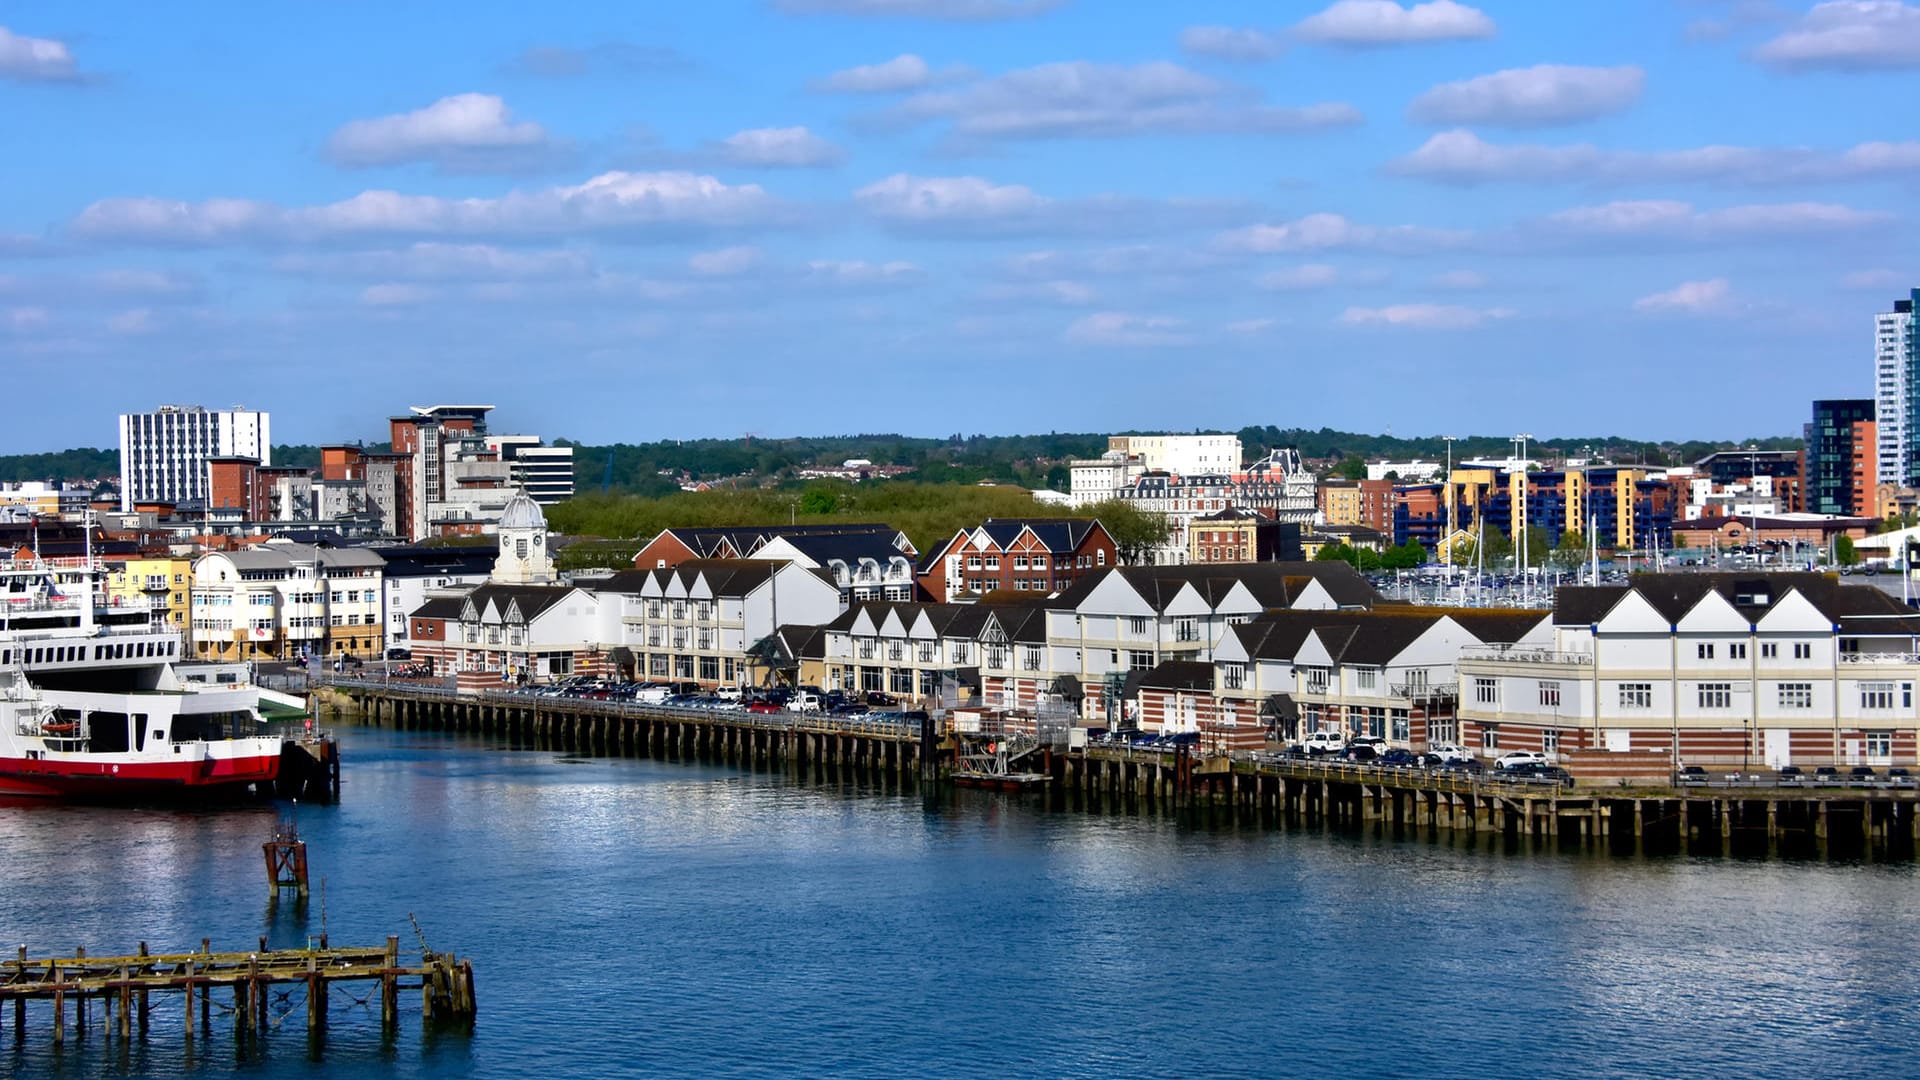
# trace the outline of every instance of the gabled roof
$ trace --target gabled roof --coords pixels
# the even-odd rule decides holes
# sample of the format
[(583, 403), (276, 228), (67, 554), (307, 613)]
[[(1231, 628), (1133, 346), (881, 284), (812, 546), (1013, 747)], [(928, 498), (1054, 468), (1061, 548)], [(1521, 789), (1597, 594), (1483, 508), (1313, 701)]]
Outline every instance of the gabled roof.
[(650, 583), (665, 589), (668, 584), (678, 582), (684, 591), (703, 579), (714, 597), (736, 597), (745, 595), (764, 583), (786, 563), (778, 561), (743, 559), (689, 559), (671, 568), (620, 571), (591, 585), (595, 592), (641, 595)]
[(1003, 550), (1009, 548), (1022, 532), (1030, 530), (1034, 536), (1050, 553), (1058, 554), (1074, 551), (1099, 524), (1095, 518), (1031, 518), (1003, 519), (989, 518), (978, 529), (985, 533)]
[(977, 638), (989, 615), (1005, 611), (1014, 605), (990, 606), (971, 604), (873, 601), (853, 604), (833, 620), (825, 624), (821, 629), (838, 632), (848, 632), (863, 613), (876, 626), (883, 625), (888, 613), (897, 615), (901, 623), (910, 629), (923, 614), (939, 637), (971, 639)]
[[(745, 556), (777, 537), (792, 541), (805, 537), (846, 536), (884, 536), (890, 546), (903, 535), (892, 526), (884, 523), (832, 523), (828, 524), (702, 527), (698, 528), (671, 528), (663, 531), (674, 537), (698, 557), (716, 557), (726, 554)], [(909, 550), (904, 552), (910, 559), (914, 553)]]
[(884, 567), (894, 559), (902, 559), (912, 566), (913, 556), (895, 546), (892, 533), (835, 533), (827, 534), (782, 535), (774, 538), (783, 540), (817, 565), (824, 565), (837, 560), (851, 567), (857, 566), (862, 559), (871, 559)]
[(512, 585), (489, 583), (478, 586), (459, 601), (463, 610), (466, 603), (471, 603), (477, 612), (484, 614), (490, 603), (503, 615), (512, 608), (516, 608), (524, 621), (530, 622), (576, 590), (572, 586), (556, 585)]
[(1081, 576), (1049, 604), (1055, 608), (1076, 608), (1110, 574), (1119, 574), (1157, 611), (1162, 611), (1189, 584), (1215, 605), (1237, 584), (1245, 586), (1264, 608), (1271, 610), (1289, 608), (1309, 582), (1318, 582), (1341, 607), (1370, 608), (1381, 600), (1373, 586), (1349, 564), (1339, 561), (1319, 561), (1129, 567), (1120, 567)]
[(404, 578), (454, 575), (459, 576), (490, 573), (495, 565), (496, 553), (492, 545), (460, 545), (456, 546), (416, 546), (379, 548), (374, 550), (385, 560), (384, 576), (388, 578)]
[(431, 597), (409, 614), (409, 618), (459, 620), (466, 603), (466, 596)]
[(1800, 594), (1829, 620), (1844, 627), (1849, 622), (1870, 632), (1901, 634), (1913, 632), (1908, 626), (1920, 626), (1920, 616), (1892, 596), (1872, 586), (1842, 584), (1830, 575), (1809, 572), (1745, 573), (1637, 573), (1625, 584), (1593, 586), (1564, 586), (1557, 592), (1553, 620), (1559, 626), (1587, 626), (1601, 621), (1630, 592), (1638, 595), (1671, 624), (1677, 623), (1710, 593), (1717, 593), (1751, 622), (1756, 622), (1790, 590)]

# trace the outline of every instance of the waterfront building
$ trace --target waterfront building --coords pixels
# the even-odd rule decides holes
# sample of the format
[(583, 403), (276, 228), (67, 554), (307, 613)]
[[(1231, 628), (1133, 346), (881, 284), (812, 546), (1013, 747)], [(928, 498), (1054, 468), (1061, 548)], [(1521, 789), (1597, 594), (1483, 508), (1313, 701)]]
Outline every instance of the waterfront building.
[(134, 556), (107, 562), (106, 594), (114, 607), (146, 608), (184, 637), (190, 629), (193, 560), (184, 556), (154, 555), (150, 556)]
[(917, 588), (915, 563), (911, 555), (896, 546), (896, 536), (879, 531), (862, 533), (778, 535), (755, 550), (753, 559), (795, 562), (804, 568), (825, 570), (840, 589), (842, 604), (880, 600), (902, 602), (913, 599)]
[(855, 692), (879, 691), (919, 703), (932, 703), (940, 693), (944, 679), (956, 688), (968, 686), (978, 689), (987, 625), (1011, 609), (1005, 605), (932, 603), (868, 604), (851, 607), (823, 626), (823, 665), (818, 686)]
[(1490, 756), (1511, 749), (1540, 750), (1604, 775), (1663, 774), (1683, 764), (1725, 768), (1778, 768), (1788, 764), (1914, 765), (1920, 714), (1913, 691), (1920, 677), (1920, 616), (1884, 591), (1812, 573), (1639, 575), (1625, 585), (1562, 587), (1555, 601), (1552, 643), (1468, 647), (1460, 653), (1460, 740)]
[(1396, 489), (1392, 542), (1397, 546), (1411, 539), (1431, 551), (1442, 552), (1448, 539), (1496, 530), (1518, 544), (1517, 526), (1521, 520), (1551, 549), (1569, 531), (1586, 536), (1591, 528), (1601, 546), (1627, 550), (1669, 546), (1678, 501), (1671, 482), (1650, 477), (1646, 470), (1612, 465), (1553, 471), (1504, 470), (1476, 465), (1456, 468), (1444, 485), (1413, 485)]
[(1119, 563), (1117, 543), (1097, 519), (989, 519), (978, 526), (960, 530), (944, 544), (931, 549), (917, 570), (920, 595), (936, 603), (1001, 591), (1045, 595), (1068, 588), (1083, 575)]
[(121, 476), (121, 510), (132, 511), (136, 503), (204, 501), (210, 495), (208, 465), (211, 459), (242, 457), (261, 465), (271, 465), (270, 414), (242, 409), (210, 410), (200, 406), (167, 405), (146, 413), (121, 414), (119, 418), (119, 449)]
[[(1271, 562), (1171, 567), (1155, 566), (1115, 568), (1088, 576), (1044, 604), (1044, 624), (1008, 619), (1001, 625), (1006, 652), (988, 656), (980, 671), (986, 703), (1005, 708), (1035, 708), (1048, 694), (1080, 700), (1086, 715), (1118, 720), (1121, 702), (1135, 696), (1126, 682), (1168, 660), (1211, 661), (1213, 647), (1228, 626), (1276, 609), (1348, 609), (1372, 607), (1379, 597), (1367, 580), (1344, 562)], [(1034, 651), (1014, 650), (1015, 645), (1034, 647)]]
[(885, 523), (835, 523), (825, 524), (718, 527), (679, 527), (664, 529), (644, 545), (634, 556), (633, 566), (643, 569), (667, 569), (689, 559), (736, 559), (754, 557), (763, 547), (777, 538), (830, 537), (879, 537), (892, 548), (912, 558), (917, 557), (914, 546), (904, 533)]
[(1812, 421), (1805, 428), (1806, 496), (1808, 511), (1819, 514), (1862, 516), (1877, 516), (1874, 508), (1877, 442), (1875, 414), (1877, 406), (1874, 399), (1834, 399), (1814, 401)]
[(841, 590), (830, 571), (793, 562), (756, 559), (686, 559), (669, 568), (622, 571), (592, 584), (603, 615), (594, 640), (628, 650), (639, 678), (697, 681), (708, 686), (745, 684), (753, 679), (748, 653), (781, 626), (827, 624), (842, 612)]
[(246, 549), (209, 552), (194, 563), (190, 608), (193, 657), (203, 660), (291, 659), (299, 655), (373, 657), (382, 654), (384, 630), (380, 613), (382, 557), (367, 549), (320, 547), (274, 539)]
[(423, 546), (375, 547), (383, 562), (382, 616), (388, 647), (414, 648), (413, 617), (429, 600), (437, 597), (458, 596), (487, 581), (496, 566), (497, 552), (491, 547), (459, 546), (427, 547)]
[(1893, 311), (1875, 314), (1874, 336), (1875, 376), (1874, 420), (1876, 425), (1876, 482), (1912, 487), (1920, 484), (1920, 454), (1916, 453), (1915, 436), (1920, 430), (1920, 334), (1916, 333), (1914, 307), (1920, 300), (1920, 288), (1911, 289), (1907, 298), (1894, 301)]

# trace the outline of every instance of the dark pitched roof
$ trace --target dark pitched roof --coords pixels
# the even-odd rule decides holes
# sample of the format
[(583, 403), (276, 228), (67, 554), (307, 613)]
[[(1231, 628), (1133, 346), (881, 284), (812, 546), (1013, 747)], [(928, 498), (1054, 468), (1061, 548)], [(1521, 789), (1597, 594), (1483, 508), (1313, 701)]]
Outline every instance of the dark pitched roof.
[(466, 601), (466, 596), (430, 598), (409, 614), (409, 618), (430, 618), (458, 620), (464, 608)]
[(1142, 688), (1188, 690), (1212, 689), (1213, 683), (1213, 664), (1199, 661), (1164, 661), (1144, 674), (1138, 684)]
[(895, 558), (905, 559), (911, 564), (913, 555), (894, 547), (892, 534), (871, 533), (782, 535), (774, 538), (786, 540), (790, 545), (816, 563), (821, 565), (837, 560), (850, 566), (857, 566), (862, 559), (871, 559), (883, 566)]
[(1023, 530), (1031, 529), (1039, 542), (1055, 555), (1075, 550), (1098, 523), (1095, 519), (1077, 518), (1027, 518), (1005, 519), (988, 518), (981, 527), (996, 544), (1004, 549), (1014, 542)]
[(524, 620), (531, 621), (574, 591), (573, 587), (560, 585), (513, 585), (489, 583), (478, 586), (467, 594), (462, 603), (471, 602), (477, 611), (483, 614), (490, 601), (503, 613), (512, 605), (516, 604)]
[(804, 537), (843, 536), (884, 536), (890, 542), (899, 535), (899, 530), (885, 523), (827, 523), (829, 524), (742, 526), (675, 528), (664, 530), (701, 557), (713, 557), (730, 547), (742, 556), (750, 554), (762, 544), (778, 537), (793, 539)]
[(1631, 591), (1640, 595), (1669, 623), (1676, 623), (1709, 593), (1719, 593), (1745, 617), (1754, 623), (1791, 591), (1801, 594), (1823, 615), (1847, 633), (1893, 635), (1920, 633), (1920, 616), (1892, 596), (1872, 586), (1842, 584), (1833, 576), (1815, 572), (1637, 573), (1625, 585), (1569, 586), (1559, 589), (1553, 616), (1556, 626), (1581, 626), (1598, 622)]
[(492, 571), (497, 555), (493, 546), (461, 546), (417, 546), (372, 548), (387, 562), (382, 574), (387, 578), (483, 574)]
[(701, 558), (686, 560), (673, 567), (664, 569), (624, 570), (591, 584), (595, 592), (639, 594), (651, 579), (663, 587), (674, 577), (689, 586), (703, 575), (715, 596), (741, 596), (763, 583), (787, 562), (775, 560)]
[(1209, 602), (1217, 604), (1237, 584), (1244, 584), (1260, 604), (1268, 610), (1289, 608), (1312, 580), (1320, 583), (1337, 604), (1344, 608), (1370, 608), (1382, 599), (1372, 585), (1349, 564), (1339, 561), (1315, 561), (1125, 567), (1084, 575), (1050, 602), (1053, 608), (1077, 607), (1110, 574), (1120, 574), (1157, 610), (1164, 610), (1185, 585), (1192, 584)]

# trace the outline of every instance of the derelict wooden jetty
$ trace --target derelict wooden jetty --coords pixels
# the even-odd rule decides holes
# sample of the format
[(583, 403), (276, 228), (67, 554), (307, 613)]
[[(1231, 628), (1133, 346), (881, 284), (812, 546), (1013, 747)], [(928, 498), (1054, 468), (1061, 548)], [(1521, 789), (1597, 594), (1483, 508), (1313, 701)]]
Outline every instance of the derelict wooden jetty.
[(16, 958), (0, 964), (0, 1026), (11, 1022), (16, 1043), (43, 1029), (56, 1046), (70, 1037), (85, 1040), (96, 1023), (109, 1036), (145, 1038), (153, 1026), (182, 1031), (187, 1041), (211, 1035), (216, 1021), (229, 1022), (236, 1037), (264, 1035), (299, 1017), (311, 1034), (325, 1032), (333, 1006), (372, 1008), (376, 994), (383, 1028), (390, 1031), (398, 1025), (403, 994), (419, 993), (425, 1024), (472, 1025), (476, 1012), (472, 964), (449, 953), (423, 952), (418, 962), (402, 962), (397, 936), (389, 936), (385, 948), (329, 948), (323, 935), (316, 948), (283, 950), (258, 949), (246, 952), (213, 952), (205, 939), (198, 953), (150, 954), (145, 943), (131, 956), (89, 957), (83, 948), (70, 957), (29, 958), (23, 945)]

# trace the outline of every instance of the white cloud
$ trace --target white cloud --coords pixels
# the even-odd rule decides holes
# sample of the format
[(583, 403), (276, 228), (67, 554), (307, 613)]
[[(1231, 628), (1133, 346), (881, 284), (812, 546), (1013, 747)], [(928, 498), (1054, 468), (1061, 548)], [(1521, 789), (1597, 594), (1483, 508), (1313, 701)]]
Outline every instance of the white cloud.
[(1901, 274), (1895, 271), (1884, 269), (1872, 269), (1847, 273), (1842, 279), (1842, 286), (1848, 289), (1875, 290), (1896, 289), (1902, 287), (1905, 280)]
[(958, 21), (984, 21), (1032, 17), (1061, 5), (1066, 0), (775, 0), (775, 7), (792, 14), (823, 14), (910, 17)]
[(289, 208), (253, 200), (213, 199), (195, 203), (147, 197), (105, 199), (86, 207), (70, 226), (75, 235), (90, 239), (185, 245), (319, 241), (382, 235), (468, 236), (488, 235), (553, 236), (605, 233), (695, 231), (781, 223), (790, 216), (787, 208), (757, 185), (728, 185), (710, 176), (681, 172), (615, 172), (604, 173), (583, 183), (491, 198), (447, 198), (374, 190), (328, 205)]
[(23, 82), (73, 82), (81, 80), (71, 51), (65, 43), (52, 39), (31, 37), (15, 33), (0, 25), (0, 78)]
[(1727, 314), (1733, 309), (1730, 283), (1722, 277), (1708, 280), (1684, 282), (1672, 289), (1643, 297), (1633, 302), (1634, 311), (1652, 313), (1678, 313), (1698, 315)]
[(834, 72), (816, 83), (816, 88), (830, 92), (851, 93), (889, 93), (919, 88), (933, 81), (934, 73), (925, 60), (917, 55), (908, 53), (878, 64), (858, 66)]
[(1278, 35), (1260, 29), (1210, 25), (1186, 27), (1180, 34), (1180, 47), (1188, 54), (1238, 62), (1259, 62), (1273, 59), (1284, 51), (1285, 43)]
[(914, 284), (924, 277), (919, 267), (910, 262), (896, 260), (880, 263), (856, 260), (813, 260), (804, 265), (804, 278), (811, 283), (839, 286), (876, 286)]
[(1886, 215), (1833, 204), (1810, 203), (1754, 204), (1702, 211), (1685, 202), (1666, 200), (1637, 200), (1573, 208), (1550, 215), (1543, 224), (1551, 231), (1587, 237), (1646, 237), (1677, 242), (1769, 236), (1787, 236), (1859, 229), (1884, 223)]
[(721, 152), (728, 163), (736, 166), (769, 168), (790, 167), (799, 168), (828, 166), (842, 161), (843, 155), (838, 146), (814, 134), (804, 126), (744, 130), (721, 140)]
[(47, 325), (50, 320), (48, 311), (42, 307), (12, 307), (5, 312), (5, 326), (14, 331), (22, 331), (36, 329)]
[(855, 191), (855, 202), (883, 221), (903, 223), (985, 223), (1030, 218), (1049, 209), (1055, 202), (1022, 185), (998, 185), (977, 176), (921, 178), (907, 174), (896, 174)]
[(1227, 323), (1225, 328), (1229, 333), (1242, 336), (1252, 336), (1262, 334), (1280, 325), (1281, 321), (1274, 318), (1254, 318)]
[(937, 233), (964, 238), (981, 238), (1033, 233), (1090, 233), (1112, 235), (1215, 224), (1240, 218), (1245, 211), (1237, 205), (1182, 199), (1154, 200), (1107, 195), (1057, 199), (1043, 195), (1021, 184), (998, 184), (977, 176), (935, 177), (896, 174), (855, 191), (855, 208), (895, 230)]
[(1321, 103), (1296, 108), (1258, 104), (1247, 91), (1166, 61), (1121, 65), (1076, 61), (1045, 64), (1002, 74), (959, 89), (918, 92), (882, 117), (899, 124), (946, 121), (952, 134), (966, 140), (1133, 135), (1143, 133), (1286, 133), (1354, 125), (1363, 119), (1358, 110), (1345, 103)]
[(368, 306), (381, 307), (393, 307), (419, 304), (432, 297), (432, 292), (417, 285), (398, 283), (381, 283), (366, 287), (360, 294), (360, 302)]
[(1338, 0), (1328, 8), (1297, 23), (1292, 30), (1295, 37), (1309, 41), (1351, 47), (1368, 47), (1422, 42), (1490, 38), (1497, 32), (1493, 20), (1478, 9), (1449, 0), (1430, 0), (1405, 7), (1391, 0)]
[(1303, 264), (1298, 266), (1269, 272), (1258, 279), (1260, 287), (1272, 290), (1302, 290), (1328, 287), (1339, 281), (1339, 273), (1333, 266), (1324, 264)]
[(1259, 224), (1230, 230), (1216, 237), (1216, 245), (1224, 250), (1251, 253), (1275, 253), (1344, 250), (1372, 250), (1408, 252), (1442, 249), (1461, 246), (1471, 238), (1468, 233), (1408, 225), (1381, 227), (1355, 223), (1338, 214), (1316, 213), (1293, 221), (1279, 224)]
[(734, 246), (712, 251), (697, 253), (688, 259), (689, 269), (698, 274), (712, 276), (732, 276), (742, 274), (760, 265), (762, 257), (759, 250), (750, 246)]
[(1833, 0), (1816, 4), (1797, 24), (1754, 50), (1754, 57), (1762, 63), (1793, 69), (1869, 70), (1920, 66), (1920, 7), (1893, 0)]
[(1470, 291), (1484, 288), (1487, 284), (1487, 278), (1482, 274), (1471, 270), (1457, 269), (1439, 274), (1433, 280), (1433, 284), (1439, 288), (1462, 291)]
[(347, 167), (369, 167), (424, 162), (449, 172), (495, 171), (531, 167), (551, 158), (557, 146), (541, 125), (528, 121), (514, 122), (503, 100), (494, 94), (466, 93), (443, 98), (430, 105), (411, 112), (348, 122), (329, 138), (325, 153), (330, 160)]
[(1070, 343), (1091, 346), (1158, 347), (1185, 345), (1194, 340), (1183, 320), (1165, 317), (1145, 316), (1121, 312), (1102, 312), (1086, 316), (1072, 323), (1064, 333), (1064, 339)]
[(595, 272), (591, 261), (584, 253), (570, 250), (517, 251), (484, 244), (460, 244), (424, 241), (399, 249), (317, 255), (309, 254), (283, 256), (274, 261), (274, 267), (284, 272), (339, 278), (375, 278), (394, 280), (447, 281), (496, 281), (550, 279), (585, 277)]
[(1634, 151), (1602, 150), (1590, 144), (1491, 144), (1470, 131), (1459, 129), (1434, 134), (1421, 147), (1387, 165), (1392, 173), (1455, 183), (1546, 181), (1595, 184), (1623, 184), (1672, 181), (1722, 181), (1760, 185), (1811, 182), (1835, 182), (1920, 174), (1920, 141), (1863, 143), (1836, 154), (1803, 148), (1756, 148), (1722, 145), (1670, 151)]
[(1405, 304), (1372, 308), (1364, 307), (1349, 307), (1341, 314), (1340, 321), (1350, 325), (1382, 325), (1426, 329), (1465, 329), (1479, 326), (1489, 321), (1508, 318), (1515, 313), (1505, 308), (1481, 309), (1450, 305), (1422, 304)]
[(113, 334), (125, 336), (138, 336), (153, 333), (159, 328), (151, 310), (146, 308), (125, 310), (107, 319), (107, 329)]
[(1645, 72), (1637, 66), (1587, 67), (1545, 64), (1527, 68), (1511, 69), (1432, 87), (1409, 105), (1409, 117), (1419, 122), (1433, 124), (1473, 124), (1513, 127), (1531, 127), (1575, 122), (1622, 111), (1639, 99), (1645, 84)]

